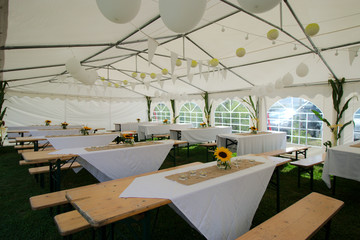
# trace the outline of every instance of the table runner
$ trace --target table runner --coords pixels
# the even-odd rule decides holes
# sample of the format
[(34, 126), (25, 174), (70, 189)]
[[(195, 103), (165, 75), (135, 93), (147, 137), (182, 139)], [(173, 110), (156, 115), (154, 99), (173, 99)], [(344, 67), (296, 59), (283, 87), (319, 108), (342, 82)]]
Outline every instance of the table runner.
[(235, 166), (235, 164), (231, 163), (231, 168), (229, 169), (223, 170), (225, 169), (220, 169), (216, 166), (212, 166), (199, 169), (195, 171), (195, 170), (173, 174), (165, 177), (167, 179), (178, 182), (178, 183), (186, 185), (191, 185), (195, 184), (215, 178), (219, 177), (239, 171), (248, 168), (261, 164), (263, 164), (263, 162), (259, 162), (252, 160), (246, 159), (242, 159), (239, 163), (239, 164)]
[(99, 151), (115, 149), (124, 148), (129, 148), (143, 146), (147, 146), (157, 144), (163, 144), (159, 142), (149, 141), (151, 142), (140, 142), (132, 144), (122, 144), (112, 145), (102, 146), (86, 148), (84, 149), (89, 152), (95, 151)]
[(268, 184), (276, 164), (262, 157), (256, 156), (246, 156), (247, 159), (252, 159), (265, 163), (227, 175), (189, 186), (183, 185), (165, 178), (168, 175), (205, 167), (215, 165), (215, 161), (198, 166), (194, 166), (137, 178), (124, 190), (120, 197), (164, 198), (172, 201), (171, 207), (180, 212), (182, 217), (186, 220), (208, 239), (235, 239), (249, 230), (254, 215)]

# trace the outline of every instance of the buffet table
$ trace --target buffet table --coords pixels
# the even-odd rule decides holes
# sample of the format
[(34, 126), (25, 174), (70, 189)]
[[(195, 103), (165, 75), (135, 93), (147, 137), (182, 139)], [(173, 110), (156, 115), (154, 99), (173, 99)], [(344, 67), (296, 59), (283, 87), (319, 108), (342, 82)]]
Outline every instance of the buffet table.
[[(334, 175), (334, 181), (336, 176), (354, 180), (360, 181), (360, 141), (350, 143), (330, 148), (328, 148), (323, 168), (322, 179), (330, 189), (331, 185), (330, 176)], [(334, 192), (334, 185), (333, 190)]]
[(204, 142), (208, 142), (215, 141), (217, 137), (216, 136), (220, 134), (230, 134), (232, 130), (232, 128), (227, 126), (219, 126), (215, 127), (194, 128), (184, 129), (177, 129), (179, 128), (170, 129), (170, 138), (172, 139), (186, 141), (190, 143), (188, 144), (194, 144)]
[(245, 133), (221, 134), (217, 135), (217, 141), (218, 147), (226, 147), (230, 149), (230, 150), (234, 152), (236, 151), (238, 156), (248, 154), (255, 154), (277, 150), (286, 148), (286, 132), (279, 132), (267, 131), (265, 132), (258, 132), (257, 134)]

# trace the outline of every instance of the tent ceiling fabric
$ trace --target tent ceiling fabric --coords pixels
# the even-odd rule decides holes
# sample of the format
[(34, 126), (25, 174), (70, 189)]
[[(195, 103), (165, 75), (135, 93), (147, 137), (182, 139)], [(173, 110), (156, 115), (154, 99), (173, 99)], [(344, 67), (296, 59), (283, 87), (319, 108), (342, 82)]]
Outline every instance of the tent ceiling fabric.
[[(0, 35), (4, 57), (1, 73), (2, 79), (10, 82), (10, 91), (33, 94), (134, 99), (146, 96), (160, 96), (164, 94), (183, 94), (196, 95), (204, 92), (215, 93), (250, 89), (254, 86), (258, 86), (272, 83), (289, 73), (294, 77), (294, 85), (326, 84), (329, 77), (345, 78), (351, 81), (360, 81), (360, 60), (356, 56), (350, 65), (349, 52), (360, 46), (360, 1), (350, 0), (344, 2), (332, 0), (303, 1), (283, 0), (280, 5), (267, 12), (256, 15), (242, 11), (236, 0), (207, 0), (206, 12), (195, 29), (184, 35), (172, 32), (164, 24), (159, 14), (158, 0), (143, 0), (138, 15), (128, 24), (116, 24), (106, 19), (99, 10), (95, 0), (31, 1), (12, 0), (8, 1), (1, 0), (2, 6), (8, 6), (7, 32)], [(87, 70), (95, 69), (99, 77), (94, 86), (85, 85), (74, 79), (66, 72), (65, 63), (70, 57), (76, 57)], [(150, 79), (150, 73), (160, 74), (163, 68), (171, 70), (171, 52), (176, 53), (182, 61), (182, 65), (175, 68), (176, 81), (168, 74), (159, 79)], [(150, 66), (148, 62), (148, 37), (156, 39), (158, 46)], [(313, 37), (307, 37), (303, 30), (309, 23), (318, 23), (321, 31)], [(266, 36), (267, 31), (278, 27), (280, 34), (274, 45)], [(296, 69), (301, 63), (305, 63), (309, 69), (309, 73), (304, 77), (296, 76)], [(199, 68), (191, 68), (189, 77), (186, 59), (197, 60), (202, 66), (202, 75)], [(208, 67), (208, 61), (216, 57), (220, 63), (217, 68)], [(241, 47), (246, 49), (245, 57), (237, 57), (234, 52)], [(147, 74), (145, 79), (131, 77), (134, 71)]]

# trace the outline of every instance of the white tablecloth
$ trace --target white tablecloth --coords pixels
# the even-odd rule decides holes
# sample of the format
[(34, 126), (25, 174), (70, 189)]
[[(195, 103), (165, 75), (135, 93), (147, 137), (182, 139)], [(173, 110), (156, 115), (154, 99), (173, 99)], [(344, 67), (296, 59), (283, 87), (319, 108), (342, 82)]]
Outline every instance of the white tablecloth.
[(204, 142), (209, 142), (214, 141), (216, 140), (216, 136), (220, 134), (230, 134), (232, 130), (232, 128), (227, 126), (218, 126), (216, 127), (205, 128), (189, 129), (185, 129), (181, 130), (181, 139), (177, 139), (177, 135), (176, 131), (171, 131), (170, 134), (170, 138), (173, 139), (178, 140), (187, 141), (191, 144), (199, 143)]
[(284, 149), (286, 148), (286, 132), (272, 132), (268, 134), (237, 135), (239, 134), (222, 134), (217, 136), (217, 143), (218, 147), (226, 147), (226, 139), (237, 140), (237, 146), (233, 145), (228, 148), (232, 151), (236, 151), (238, 156), (242, 155), (251, 154), (256, 154), (275, 150)]
[(107, 145), (115, 139), (120, 134), (94, 134), (90, 135), (85, 135), (62, 137), (60, 137), (46, 138), (55, 149), (74, 148), (84, 147), (97, 146), (102, 146)]
[[(47, 130), (54, 130), (58, 129), (58, 130), (62, 129), (62, 126), (60, 125), (52, 125), (48, 126), (44, 125), (36, 125), (32, 126), (20, 126), (8, 127), (8, 130), (42, 130), (40, 129)], [(8, 137), (19, 137), (19, 134), (17, 133), (8, 133)], [(79, 125), (70, 125), (69, 124), (68, 129), (73, 128), (80, 128), (83, 126)], [(30, 136), (30, 133), (24, 133), (24, 136)]]
[(127, 123), (114, 123), (115, 125), (115, 130), (118, 131), (138, 131), (138, 127), (139, 123), (137, 122), (129, 122)]
[(143, 146), (136, 146), (136, 142), (133, 147), (89, 152), (82, 148), (72, 148), (55, 151), (51, 154), (76, 154), (80, 156), (76, 160), (96, 178), (101, 182), (112, 180), (154, 171), (158, 170), (162, 164), (172, 147), (174, 142), (170, 140), (165, 141), (157, 141), (163, 144), (158, 144)]
[(52, 136), (69, 135), (75, 135), (80, 133), (80, 129), (61, 129), (57, 130), (56, 129), (52, 130), (29, 130), (30, 135), (34, 137), (41, 137)]
[(323, 180), (330, 189), (331, 186), (330, 175), (332, 175), (354, 180), (360, 181), (360, 148), (354, 147), (349, 146), (360, 142), (360, 141), (355, 142), (330, 148), (328, 148), (324, 164), (322, 176)]
[(140, 140), (145, 139), (145, 135), (147, 138), (151, 137), (152, 134), (170, 134), (170, 129), (175, 129), (173, 128), (180, 129), (187, 129), (192, 127), (192, 124), (190, 123), (176, 124), (162, 124), (156, 123), (158, 124), (147, 124), (139, 125), (138, 131)]
[(136, 178), (120, 196), (121, 197), (163, 198), (171, 200), (175, 208), (182, 213), (182, 215), (208, 239), (235, 239), (249, 230), (254, 215), (268, 184), (275, 167), (275, 163), (264, 158), (254, 156), (248, 157), (265, 163), (230, 174), (188, 186), (166, 179), (165, 176), (171, 175), (176, 173), (189, 171), (191, 169), (197, 169), (206, 167), (217, 164), (215, 161), (198, 166), (189, 167), (143, 177)]

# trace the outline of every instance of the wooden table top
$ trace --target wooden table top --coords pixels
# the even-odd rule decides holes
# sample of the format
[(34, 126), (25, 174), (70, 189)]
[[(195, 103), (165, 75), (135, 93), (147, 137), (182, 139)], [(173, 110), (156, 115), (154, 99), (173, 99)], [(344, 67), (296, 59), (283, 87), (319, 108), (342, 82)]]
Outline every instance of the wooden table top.
[(94, 185), (67, 191), (66, 198), (93, 227), (99, 227), (136, 215), (171, 203), (171, 200), (167, 199), (151, 198), (119, 198), (119, 196), (131, 183), (135, 178), (156, 173), (167, 171), (179, 168), (187, 167), (193, 165), (197, 165), (202, 163), (197, 162), (176, 167), (143, 174), (105, 182)]
[(28, 130), (7, 130), (7, 133), (27, 133), (30, 131)]
[(49, 150), (47, 151), (26, 152), (23, 152), (22, 155), (25, 162), (37, 164), (35, 163), (46, 163), (52, 160), (56, 160), (58, 159), (63, 160), (67, 160), (73, 157), (75, 157), (78, 155), (70, 154), (51, 154), (49, 153), (56, 151), (54, 150)]

